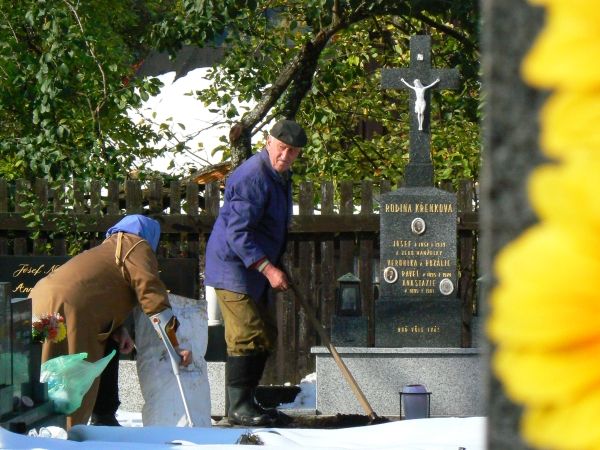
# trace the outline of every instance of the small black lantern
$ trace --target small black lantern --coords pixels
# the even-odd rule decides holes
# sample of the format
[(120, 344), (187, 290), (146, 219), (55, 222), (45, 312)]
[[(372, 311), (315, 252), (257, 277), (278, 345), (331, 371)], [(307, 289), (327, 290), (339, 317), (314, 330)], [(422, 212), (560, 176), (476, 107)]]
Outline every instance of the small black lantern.
[(351, 273), (348, 273), (337, 279), (338, 283), (336, 309), (336, 314), (340, 316), (361, 316), (361, 310), (360, 279), (355, 276)]

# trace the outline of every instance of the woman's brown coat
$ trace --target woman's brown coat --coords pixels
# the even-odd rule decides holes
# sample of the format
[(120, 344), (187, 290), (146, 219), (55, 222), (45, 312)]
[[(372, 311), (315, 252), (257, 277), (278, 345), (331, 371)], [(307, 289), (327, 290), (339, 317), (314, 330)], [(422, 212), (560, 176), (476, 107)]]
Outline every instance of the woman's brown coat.
[[(157, 259), (148, 242), (135, 235), (127, 233), (118, 233), (112, 235), (101, 244), (74, 257), (51, 274), (39, 281), (31, 291), (33, 316), (57, 312), (65, 318), (67, 338), (59, 343), (44, 343), (41, 362), (63, 354), (88, 353), (88, 361), (95, 362), (104, 356), (106, 341), (114, 330), (122, 324), (137, 303), (149, 315), (159, 312), (170, 306), (166, 289), (159, 277)], [(83, 400), (80, 408), (67, 418), (67, 427), (88, 421), (94, 405), (98, 389), (99, 379), (97, 378)]]

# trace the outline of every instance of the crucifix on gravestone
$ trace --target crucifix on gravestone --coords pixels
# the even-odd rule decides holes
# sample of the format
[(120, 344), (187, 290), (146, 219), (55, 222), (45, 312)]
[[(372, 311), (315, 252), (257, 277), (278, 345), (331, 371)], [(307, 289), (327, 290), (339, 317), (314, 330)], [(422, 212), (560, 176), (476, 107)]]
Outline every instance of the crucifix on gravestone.
[(429, 112), (430, 94), (432, 89), (453, 89), (458, 87), (459, 78), (458, 69), (436, 69), (431, 67), (431, 37), (426, 35), (411, 36), (410, 43), (410, 68), (404, 68), (382, 69), (381, 84), (383, 88), (404, 89), (410, 89), (410, 100), (411, 112), (409, 154), (409, 161), (405, 170), (405, 186), (433, 186), (433, 168), (430, 149)]

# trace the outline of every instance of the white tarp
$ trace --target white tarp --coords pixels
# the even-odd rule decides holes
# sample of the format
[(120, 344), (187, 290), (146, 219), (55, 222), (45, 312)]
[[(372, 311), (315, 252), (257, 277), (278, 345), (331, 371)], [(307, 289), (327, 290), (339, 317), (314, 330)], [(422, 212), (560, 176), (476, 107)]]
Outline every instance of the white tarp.
[[(146, 315), (137, 307), (134, 313), (135, 327), (135, 338), (137, 350), (137, 372), (144, 402), (142, 410), (142, 420), (145, 426), (188, 426), (184, 406), (177, 382), (173, 373), (169, 357), (164, 346)], [(180, 324), (177, 335), (181, 348), (192, 349), (194, 362), (186, 368), (180, 367), (180, 377), (194, 427), (207, 427), (211, 425), (211, 406), (207, 364), (204, 358), (207, 346), (207, 320), (206, 301), (169, 294), (169, 299)]]
[(376, 425), (333, 430), (307, 429), (257, 428), (252, 429), (238, 428), (192, 428), (146, 427), (141, 428), (77, 426), (70, 431), (68, 440), (22, 436), (0, 428), (0, 448), (61, 450), (76, 449), (84, 450), (95, 449), (161, 450), (166, 449), (233, 450), (241, 448), (234, 443), (244, 434), (251, 433), (259, 438), (264, 444), (263, 448), (275, 450), (288, 450), (292, 448), (323, 449), (380, 450), (456, 450), (461, 447), (470, 450), (485, 450), (486, 419), (482, 417), (468, 418), (440, 418), (405, 420)]

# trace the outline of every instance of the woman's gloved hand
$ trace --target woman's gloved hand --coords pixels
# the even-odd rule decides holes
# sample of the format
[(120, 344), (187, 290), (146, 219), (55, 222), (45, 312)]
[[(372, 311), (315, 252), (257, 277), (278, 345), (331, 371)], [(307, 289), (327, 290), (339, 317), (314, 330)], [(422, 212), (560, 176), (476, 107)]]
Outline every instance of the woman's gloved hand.
[(119, 344), (119, 352), (123, 354), (129, 354), (135, 348), (135, 344), (128, 331), (126, 327), (120, 325), (111, 335), (112, 339)]

